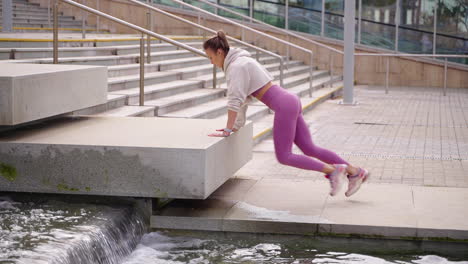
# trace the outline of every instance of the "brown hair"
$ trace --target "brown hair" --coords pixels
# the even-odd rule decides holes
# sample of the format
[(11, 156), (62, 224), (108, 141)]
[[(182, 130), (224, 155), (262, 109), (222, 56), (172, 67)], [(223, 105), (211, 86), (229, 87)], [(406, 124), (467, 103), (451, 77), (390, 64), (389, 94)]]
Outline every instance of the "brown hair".
[(211, 49), (215, 52), (219, 49), (223, 50), (226, 56), (228, 53), (230, 48), (225, 33), (221, 30), (217, 31), (217, 35), (205, 41), (203, 45), (204, 50)]

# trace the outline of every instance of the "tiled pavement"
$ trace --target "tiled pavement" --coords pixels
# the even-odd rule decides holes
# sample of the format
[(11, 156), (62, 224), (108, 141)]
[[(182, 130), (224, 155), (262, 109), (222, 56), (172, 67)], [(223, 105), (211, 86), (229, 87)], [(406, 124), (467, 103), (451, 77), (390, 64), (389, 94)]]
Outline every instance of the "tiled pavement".
[[(442, 90), (437, 88), (406, 88), (392, 87), (387, 95), (381, 87), (358, 86), (355, 91), (355, 98), (359, 103), (355, 106), (345, 106), (337, 104), (341, 99), (329, 100), (304, 116), (310, 126), (313, 140), (317, 145), (332, 150), (351, 163), (369, 169), (372, 174), (371, 183), (390, 183), (414, 185), (456, 187), (468, 187), (468, 89), (449, 89), (446, 96), (442, 96)], [(320, 173), (293, 168), (279, 164), (275, 158), (272, 138), (255, 146), (253, 159), (235, 175), (240, 178), (293, 178), (325, 181), (324, 176)], [(293, 152), (300, 153), (295, 147)]]

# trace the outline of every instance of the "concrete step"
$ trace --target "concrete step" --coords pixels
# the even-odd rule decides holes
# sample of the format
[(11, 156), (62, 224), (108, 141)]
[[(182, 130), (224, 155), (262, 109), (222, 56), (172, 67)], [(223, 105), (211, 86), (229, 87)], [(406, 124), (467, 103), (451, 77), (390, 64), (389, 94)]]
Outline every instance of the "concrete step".
[[(306, 82), (310, 79), (310, 76), (308, 66), (300, 66), (298, 67), (290, 67), (290, 69), (284, 71), (284, 84), (285, 88), (289, 88)], [(192, 80), (198, 80), (203, 81), (203, 87), (208, 88), (212, 87), (213, 76), (212, 72), (207, 74), (199, 75), (189, 79)], [(218, 82), (217, 83), (218, 87), (224, 88), (223, 84), (225, 83), (225, 79), (224, 72), (217, 72), (217, 78)], [(273, 71), (271, 73), (275, 79), (279, 81), (280, 71)], [(324, 71), (315, 71), (314, 76), (318, 77), (327, 73)]]
[[(266, 64), (262, 63), (267, 69), (267, 70), (271, 72), (272, 71), (279, 70), (280, 68), (280, 63), (278, 62), (272, 62), (274, 63), (270, 63)], [(285, 61), (284, 64), (285, 68), (286, 66), (293, 67), (297, 66), (304, 65), (304, 63), (300, 61), (298, 61), (290, 60), (288, 65)]]
[(218, 99), (210, 101), (206, 103), (187, 108), (161, 115), (161, 116), (166, 117), (183, 118), (187, 118), (210, 119), (218, 117), (226, 113), (227, 109), (227, 97), (223, 97)]
[[(135, 35), (130, 35), (114, 34), (108, 33), (108, 30), (99, 30), (107, 33), (104, 35), (88, 35), (86, 39), (81, 39), (81, 35), (79, 38), (63, 38), (63, 36), (59, 34), (59, 47), (103, 47), (110, 46), (131, 45), (135, 45), (139, 46), (140, 40), (139, 36)], [(13, 38), (2, 38), (0, 45), (1, 48), (43, 48), (52, 47), (52, 39), (50, 34), (50, 38), (44, 38), (39, 41), (33, 36), (29, 36), (21, 39)], [(198, 36), (180, 36), (166, 35), (166, 37), (177, 40), (177, 41), (186, 43), (191, 42), (202, 42), (202, 37)], [(150, 41), (154, 44), (163, 43), (159, 40), (154, 38)], [(82, 32), (73, 32), (80, 35)]]
[(74, 115), (91, 115), (97, 113), (103, 112), (120, 107), (121, 107), (125, 105), (127, 101), (127, 97), (125, 95), (111, 94), (109, 93), (107, 96), (107, 102), (103, 104), (79, 110), (72, 113)]
[[(212, 72), (213, 67), (210, 63), (208, 59), (200, 56), (192, 55), (192, 57), (175, 58), (173, 59), (158, 60), (156, 61), (152, 59), (151, 64), (145, 64), (145, 71), (151, 72), (156, 71), (168, 71), (168, 70), (180, 72), (182, 73), (184, 79), (207, 74)], [(140, 65), (134, 64), (122, 65), (118, 65), (110, 66), (108, 70), (110, 78), (111, 77), (121, 76), (129, 74), (138, 74)], [(193, 44), (196, 46), (199, 44), (195, 43)], [(165, 47), (168, 49), (171, 47)]]
[[(113, 46), (117, 50), (117, 54), (115, 55), (122, 55), (135, 54), (140, 52), (140, 46), (139, 44), (137, 45)], [(167, 51), (180, 50), (184, 50), (179, 48), (178, 47), (168, 43), (155, 43), (151, 45), (151, 51), (152, 53), (156, 52)], [(202, 43), (200, 42), (187, 42), (183, 44), (185, 44), (197, 49), (201, 49), (202, 47)], [(145, 50), (146, 52), (146, 48), (145, 46)], [(146, 46), (146, 41), (145, 44)]]
[[(32, 19), (36, 20), (37, 19), (42, 20), (46, 20), (47, 21), (49, 17), (49, 14), (46, 9), (43, 10), (39, 9), (38, 10), (30, 11), (23, 11), (13, 10), (13, 19)], [(72, 21), (76, 21), (75, 16), (63, 15), (63, 13), (59, 13), (58, 16), (59, 20)], [(50, 14), (50, 20), (53, 21), (52, 11)], [(0, 12), (0, 17), (2, 17), (2, 15)], [(46, 12), (41, 12), (41, 11), (45, 11)]]
[[(41, 22), (37, 22), (19, 21), (20, 22), (13, 21), (13, 26), (18, 27), (25, 27), (44, 28), (49, 28), (49, 25), (47, 20), (45, 20)], [(59, 21), (59, 24), (58, 22), (60, 28), (78, 28), (78, 26), (81, 30), (81, 21)], [(86, 29), (94, 29), (92, 28), (87, 26)], [(53, 26), (53, 24), (50, 25)]]
[[(59, 58), (59, 63), (69, 64), (88, 65), (100, 65), (107, 66), (123, 64), (133, 64), (139, 62), (139, 54), (130, 54), (126, 55), (102, 56), (76, 57), (71, 57)], [(152, 61), (158, 61), (167, 60), (171, 58), (177, 58), (184, 59), (194, 55), (191, 52), (183, 50), (175, 50), (171, 51), (157, 52), (151, 54)], [(45, 59), (24, 60), (20, 62), (43, 63), (52, 63), (53, 59), (51, 58), (47, 58)], [(205, 59), (204, 57), (199, 57)]]
[[(51, 33), (53, 32), (53, 28), (49, 28), (48, 25), (21, 24), (23, 25), (14, 24), (13, 27), (13, 31), (16, 33)], [(81, 27), (77, 28), (78, 27), (64, 27), (59, 25), (59, 34), (64, 33), (81, 33), (82, 30)], [(107, 33), (110, 31), (105, 29), (97, 31), (96, 29), (92, 27), (88, 27), (87, 29), (86, 27), (86, 33), (89, 34), (98, 34)]]
[[(284, 69), (283, 73), (283, 77), (286, 78), (295, 76), (303, 74), (309, 73), (310, 69), (311, 68), (307, 65), (299, 65), (297, 66), (289, 66), (288, 69)], [(273, 76), (277, 77), (279, 79), (280, 74), (280, 70), (271, 70), (267, 68)], [(263, 65), (265, 66), (269, 65), (268, 63), (267, 65)]]
[[(162, 116), (171, 117), (196, 118), (216, 118), (223, 114), (222, 118), (226, 118), (225, 116), (227, 109), (227, 98), (222, 98), (217, 100), (206, 103), (198, 106), (192, 107), (169, 113)], [(254, 121), (259, 118), (260, 118), (269, 113), (267, 108), (260, 102), (256, 101), (250, 105), (248, 109), (256, 109), (256, 111), (250, 113), (252, 114), (247, 118)], [(292, 92), (301, 96), (308, 95), (309, 84), (307, 83), (287, 90)], [(322, 77), (314, 81), (314, 89), (320, 89), (330, 81), (330, 77)], [(262, 106), (264, 107), (263, 112), (255, 107)], [(337, 81), (336, 77), (334, 80)]]
[[(118, 46), (90, 47), (59, 47), (59, 57), (86, 57), (99, 56), (122, 55), (134, 55), (139, 54), (139, 45), (122, 45)], [(18, 48), (14, 49), (8, 48), (0, 48), (0, 59), (18, 59), (41, 58), (49, 58), (53, 56), (53, 47), (42, 47), (40, 48)], [(170, 44), (152, 44), (152, 52), (174, 51), (178, 49)], [(138, 68), (137, 72), (139, 72), (139, 65), (133, 64), (133, 66)], [(15, 54), (13, 58), (11, 58), (11, 53)], [(197, 42), (192, 44), (196, 46)]]
[(118, 117), (133, 117), (137, 116), (144, 117), (150, 117), (154, 116), (154, 112), (155, 108), (154, 106), (138, 106), (134, 105), (134, 106), (125, 105), (120, 107), (103, 112), (91, 115), (92, 116), (97, 116)]
[[(45, 10), (47, 9), (39, 6), (41, 5), (34, 3), (14, 3), (12, 4), (13, 10), (19, 9), (30, 10), (38, 9), (40, 10), (45, 9)], [(3, 8), (3, 4), (4, 3), (0, 4), (0, 8)]]
[[(278, 58), (267, 55), (264, 56), (259, 58), (261, 59), (258, 60), (260, 64), (267, 64), (278, 63), (279, 65), (279, 60)], [(284, 61), (284, 65), (286, 65), (286, 61), (284, 55), (283, 57)]]
[[(259, 105), (253, 104), (248, 107), (246, 115), (246, 119), (255, 122), (265, 117), (266, 116), (270, 115), (270, 111), (268, 107), (263, 104)], [(223, 121), (227, 121), (227, 107), (225, 112), (221, 115), (215, 118), (215, 119)]]
[[(22, 16), (24, 17), (13, 17), (13, 23), (14, 25), (21, 24), (40, 24), (49, 25), (49, 22), (47, 18), (47, 17), (42, 18), (26, 17)], [(77, 27), (82, 25), (82, 21), (81, 20), (67, 19), (63, 18), (59, 18), (59, 26), (64, 26)], [(53, 26), (53, 21), (51, 18), (51, 23), (50, 25)]]
[(225, 90), (221, 89), (199, 89), (187, 92), (171, 96), (165, 97), (158, 99), (146, 101), (144, 105), (152, 106), (156, 106), (155, 112), (157, 116), (159, 116), (173, 111), (177, 111), (185, 108), (201, 104), (217, 99), (225, 95)]
[[(145, 86), (144, 92), (145, 94), (144, 100), (153, 100), (164, 97), (171, 96), (181, 93), (202, 88), (202, 84), (200, 81), (176, 80), (177, 81), (166, 82), (150, 85)], [(139, 97), (140, 93), (139, 88), (131, 88), (133, 89), (117, 90), (110, 93), (112, 94), (125, 95), (127, 99), (126, 104), (130, 105), (134, 105), (139, 104)]]
[[(48, 21), (48, 13), (46, 12), (42, 13), (44, 12), (24, 11), (13, 11), (13, 17), (14, 21), (17, 21), (17, 19), (38, 19)], [(73, 17), (75, 16), (67, 16), (59, 15), (59, 21), (78, 21)], [(51, 23), (53, 23), (53, 18), (51, 13), (50, 21), (51, 19)], [(2, 18), (1, 14), (0, 18)]]
[[(310, 82), (310, 74), (308, 71), (305, 73), (303, 73), (284, 78), (283, 83), (283, 87), (287, 89), (306, 83)], [(313, 78), (318, 78), (323, 76), (327, 74), (327, 72), (325, 71), (320, 71), (316, 70), (313, 74)], [(275, 72), (275, 77), (280, 75), (279, 74)]]
[[(185, 79), (191, 78), (195, 78), (199, 76), (210, 74), (212, 74), (213, 69), (213, 65), (209, 63), (205, 63), (207, 64), (193, 66), (189, 67), (185, 67), (180, 69), (177, 69), (177, 71), (182, 73), (182, 78)], [(279, 69), (280, 65), (279, 63), (273, 63), (269, 64), (264, 64), (265, 68), (269, 71), (273, 71)], [(294, 67), (294, 66), (302, 64), (302, 62), (296, 61), (290, 61), (290, 67)]]
[[(140, 77), (138, 73), (137, 75), (131, 75), (123, 76), (108, 78), (108, 91), (110, 92), (120, 90), (135, 88), (139, 87)], [(161, 83), (169, 82), (181, 79), (179, 74), (175, 72), (153, 72), (145, 74), (144, 80), (145, 86)]]
[[(30, 11), (26, 11), (14, 10), (13, 12), (13, 16), (17, 18), (35, 18), (48, 19), (48, 14), (47, 9), (37, 9), (39, 10)], [(75, 20), (75, 16), (66, 16), (61, 12), (58, 13), (59, 19), (74, 20)], [(53, 20), (52, 11), (51, 9), (50, 17), (51, 21)]]
[[(332, 86), (334, 83), (342, 81), (342, 76), (333, 76), (332, 78), (328, 75), (322, 75), (322, 76), (315, 78), (314, 77), (313, 84), (312, 95), (315, 90), (317, 90), (323, 88)], [(289, 89), (288, 90), (294, 93), (300, 97), (306, 96), (310, 95), (309, 94), (310, 85), (309, 82), (302, 84)]]

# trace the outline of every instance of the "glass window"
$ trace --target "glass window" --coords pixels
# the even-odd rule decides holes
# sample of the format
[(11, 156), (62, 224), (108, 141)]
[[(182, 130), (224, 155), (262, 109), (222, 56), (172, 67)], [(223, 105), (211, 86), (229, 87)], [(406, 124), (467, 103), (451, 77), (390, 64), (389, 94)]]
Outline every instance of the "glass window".
[[(249, 0), (217, 0), (219, 5), (241, 14), (249, 16)], [(242, 20), (242, 18), (229, 12), (224, 11), (222, 10), (218, 10), (218, 14), (222, 16)]]
[(408, 0), (406, 1), (402, 1), (401, 12), (401, 18), (399, 32), (399, 50), (404, 52), (417, 53), (432, 53), (433, 45), (434, 12), (436, 4), (436, 0)]
[(297, 31), (320, 35), (321, 33), (321, 14), (322, 0), (312, 0), (306, 1), (294, 0), (290, 0), (289, 5), (289, 29)]
[[(366, 45), (375, 46), (382, 48), (393, 49), (395, 48), (395, 27), (396, 0), (386, 0), (382, 1), (368, 0), (362, 0), (361, 29), (361, 43)], [(358, 13), (356, 13), (356, 17), (358, 17)]]
[(344, 0), (325, 0), (325, 30), (324, 35), (327, 37), (343, 40), (344, 28), (344, 22), (343, 24), (344, 16)]
[(285, 26), (285, 9), (284, 2), (277, 0), (254, 0), (254, 18), (258, 19), (266, 23), (273, 25), (277, 27), (284, 28)]
[[(438, 0), (437, 5), (437, 29), (436, 52), (442, 54), (468, 54), (468, 2), (465, 0)], [(451, 61), (463, 63), (468, 63), (468, 59), (454, 58)]]

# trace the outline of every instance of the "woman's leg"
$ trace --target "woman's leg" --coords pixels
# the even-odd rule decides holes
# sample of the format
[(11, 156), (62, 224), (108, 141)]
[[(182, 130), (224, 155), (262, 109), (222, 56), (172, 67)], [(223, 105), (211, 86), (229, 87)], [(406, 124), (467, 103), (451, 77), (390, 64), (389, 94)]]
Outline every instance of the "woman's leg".
[(297, 121), (296, 133), (294, 142), (301, 150), (305, 155), (309, 156), (314, 157), (326, 163), (331, 164), (345, 164), (349, 165), (349, 163), (340, 157), (335, 153), (329, 150), (319, 147), (313, 143), (311, 135), (308, 127), (301, 113), (298, 118)]
[(274, 120), (273, 135), (276, 157), (281, 164), (287, 165), (303, 169), (321, 171), (324, 169), (325, 164), (304, 155), (292, 154), (292, 146), (297, 134), (297, 123), (298, 119), (301, 115), (301, 111), (300, 102), (297, 100), (284, 100), (282, 107), (276, 110)]

